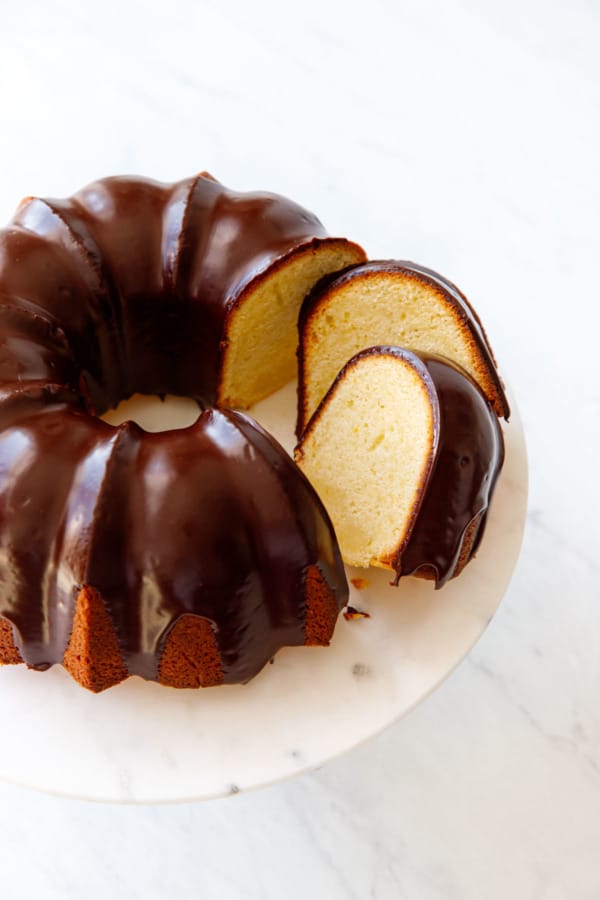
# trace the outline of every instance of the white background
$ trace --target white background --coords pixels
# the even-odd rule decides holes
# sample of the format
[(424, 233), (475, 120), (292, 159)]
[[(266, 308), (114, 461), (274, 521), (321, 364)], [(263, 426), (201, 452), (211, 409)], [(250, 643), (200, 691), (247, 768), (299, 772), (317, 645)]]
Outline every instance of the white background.
[(10, 786), (0, 786), (0, 868), (3, 894), (11, 900), (85, 898), (349, 898), (385, 900), (596, 900), (600, 895), (600, 689), (599, 486), (600, 372), (597, 355), (600, 229), (600, 10), (594, 2), (380, 0), (286, 4), (256, 0), (75, 3), (4, 0), (0, 7), (0, 220), (5, 221), (22, 195), (63, 196), (100, 175), (131, 172), (172, 181), (205, 168), (233, 188), (278, 190), (316, 211), (331, 231), (363, 242), (371, 257), (409, 257), (446, 273), (470, 296), (485, 322), (503, 371), (515, 389), (524, 419), (530, 454), (530, 512), (522, 558), (499, 615), (465, 663), (430, 699), (385, 734), (308, 776), (249, 795), (194, 805), (146, 808), (105, 807), (41, 796)]

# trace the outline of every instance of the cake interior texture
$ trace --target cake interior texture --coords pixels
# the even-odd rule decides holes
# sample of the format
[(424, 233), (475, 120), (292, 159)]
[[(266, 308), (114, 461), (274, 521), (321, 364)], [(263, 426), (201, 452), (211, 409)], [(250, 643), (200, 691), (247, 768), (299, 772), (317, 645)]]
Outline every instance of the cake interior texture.
[[(367, 264), (339, 278), (321, 292), (317, 286), (314, 298), (309, 298), (300, 328), (300, 401), (298, 427), (298, 437), (343, 365), (362, 349), (378, 345), (393, 345), (448, 358), (467, 372), (493, 402), (497, 394), (493, 368), (483, 360), (478, 343), (467, 317), (460, 315), (455, 304), (436, 286), (404, 272), (374, 268), (369, 272)], [(500, 404), (496, 404), (499, 414), (505, 414)]]
[(271, 267), (267, 278), (257, 278), (251, 285), (251, 290), (243, 293), (228, 314), (222, 378), (218, 401), (221, 406), (246, 409), (282, 387), (296, 376), (297, 324), (300, 307), (306, 295), (318, 280), (329, 273), (338, 271), (364, 257), (361, 248), (345, 240), (326, 239), (302, 248)]
[(356, 358), (345, 368), (314, 417), (296, 453), (296, 460), (317, 491), (331, 517), (344, 560), (351, 565), (365, 567), (370, 565), (389, 568), (408, 537), (431, 469), (436, 443), (438, 408), (427, 376), (402, 359), (392, 355), (382, 354), (378, 356), (367, 355)]

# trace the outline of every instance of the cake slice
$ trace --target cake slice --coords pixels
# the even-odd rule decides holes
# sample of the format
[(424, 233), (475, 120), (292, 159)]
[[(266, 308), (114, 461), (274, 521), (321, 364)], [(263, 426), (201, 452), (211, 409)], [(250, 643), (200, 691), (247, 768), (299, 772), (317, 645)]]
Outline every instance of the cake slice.
[(445, 357), (460, 365), (478, 384), (498, 415), (508, 418), (510, 411), (491, 348), (479, 319), (467, 300), (454, 285), (435, 272), (410, 262), (400, 261), (371, 261), (352, 267), (340, 274), (322, 280), (305, 300), (299, 318), (298, 382), (299, 392), (297, 435), (299, 439), (311, 416), (343, 365), (360, 350), (377, 345), (394, 345)]
[(361, 351), (345, 365), (313, 415), (295, 451), (295, 459), (320, 496), (332, 520), (345, 563), (361, 567), (376, 566), (393, 570), (397, 580), (405, 573), (434, 579), (438, 588), (459, 572), (473, 555), (481, 539), (486, 513), (504, 457), (502, 433), (497, 417), (474, 381), (450, 361), (390, 346), (378, 346)]

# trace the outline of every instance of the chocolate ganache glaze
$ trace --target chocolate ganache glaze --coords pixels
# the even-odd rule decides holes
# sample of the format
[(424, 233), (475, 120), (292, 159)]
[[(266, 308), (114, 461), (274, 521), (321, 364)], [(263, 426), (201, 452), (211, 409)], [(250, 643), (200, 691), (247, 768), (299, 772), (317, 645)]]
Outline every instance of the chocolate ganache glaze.
[[(272, 194), (235, 194), (203, 174), (169, 186), (139, 178), (110, 178), (98, 181), (67, 200), (27, 199), (0, 238), (0, 662), (22, 661), (39, 670), (63, 661), (71, 639), (79, 600), (87, 589), (105, 605), (125, 669), (111, 680), (85, 683), (97, 691), (131, 674), (176, 685), (248, 681), (282, 645), (328, 642), (337, 614), (347, 601), (347, 583), (331, 524), (314, 491), (281, 447), (245, 414), (207, 408), (191, 427), (151, 435), (130, 421), (116, 428), (94, 417), (133, 393), (187, 395), (206, 407), (216, 401), (226, 316), (248, 285), (295, 247), (325, 238), (320, 221), (290, 201)], [(217, 652), (217, 677), (176, 683), (160, 677), (161, 657), (176, 624), (188, 613), (207, 624)]]
[(395, 564), (397, 577), (418, 572), (433, 576), (438, 588), (459, 573), (476, 551), (483, 534), (487, 512), (504, 459), (504, 443), (499, 422), (479, 388), (464, 371), (447, 360), (424, 354), (418, 354), (432, 379), (436, 392), (432, 399), (439, 409), (437, 443), (434, 463), (410, 537)]

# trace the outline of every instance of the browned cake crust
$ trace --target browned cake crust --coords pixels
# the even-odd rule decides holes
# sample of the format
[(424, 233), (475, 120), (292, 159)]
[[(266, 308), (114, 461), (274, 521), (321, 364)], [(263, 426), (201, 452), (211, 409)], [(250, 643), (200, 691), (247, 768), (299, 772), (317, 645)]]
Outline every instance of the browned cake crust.
[(316, 645), (327, 646), (330, 642), (338, 615), (338, 605), (335, 595), (319, 570), (317, 566), (311, 566), (305, 575), (306, 603), (305, 645)]
[(174, 625), (167, 636), (161, 658), (159, 669), (159, 684), (177, 688), (192, 688), (216, 686), (223, 683), (223, 671), (214, 631), (210, 621), (185, 613)]
[(78, 595), (70, 640), (63, 659), (63, 666), (77, 682), (90, 691), (99, 692), (119, 683), (129, 676), (123, 661), (117, 637), (109, 614), (103, 601), (93, 589), (85, 586)]
[(477, 545), (478, 536), (480, 528), (485, 517), (485, 512), (482, 512), (473, 520), (465, 532), (463, 539), (460, 555), (458, 560), (452, 577), (458, 576), (466, 565), (474, 556)]
[(13, 628), (11, 624), (6, 619), (0, 618), (0, 665), (20, 664), (23, 661), (14, 641)]
[[(458, 560), (451, 576), (452, 579), (456, 578), (475, 554), (479, 535), (480, 527), (485, 517), (485, 513), (480, 513), (469, 525), (464, 534), (460, 554)], [(413, 573), (414, 576), (426, 580), (436, 580), (436, 572), (434, 568), (430, 566), (424, 566)]]

